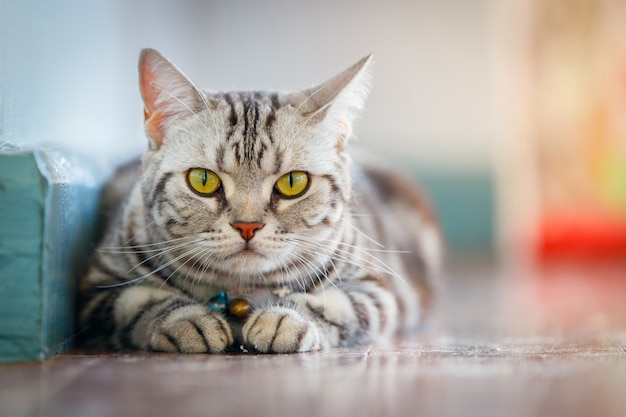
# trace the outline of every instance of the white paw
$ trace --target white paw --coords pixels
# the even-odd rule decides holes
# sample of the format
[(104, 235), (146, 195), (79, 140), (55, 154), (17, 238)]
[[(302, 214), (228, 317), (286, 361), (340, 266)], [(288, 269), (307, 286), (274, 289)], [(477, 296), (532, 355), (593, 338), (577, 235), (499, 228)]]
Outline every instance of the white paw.
[(252, 314), (243, 327), (242, 331), (245, 343), (260, 352), (267, 353), (287, 353), (319, 350), (323, 347), (320, 329), (312, 320), (302, 315), (292, 308), (282, 307), (273, 307), (267, 310), (259, 310)]
[(192, 353), (222, 352), (225, 348), (233, 343), (233, 338), (231, 328), (222, 316), (212, 312), (202, 305), (189, 305), (179, 308), (156, 320), (150, 339), (150, 348), (154, 351)]

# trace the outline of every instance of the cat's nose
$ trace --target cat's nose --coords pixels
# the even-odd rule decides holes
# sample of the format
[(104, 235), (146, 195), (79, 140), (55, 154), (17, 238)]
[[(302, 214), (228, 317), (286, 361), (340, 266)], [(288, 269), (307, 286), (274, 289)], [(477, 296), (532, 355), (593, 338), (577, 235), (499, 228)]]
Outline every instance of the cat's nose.
[(239, 230), (242, 238), (247, 241), (251, 240), (254, 236), (255, 232), (256, 231), (264, 227), (264, 224), (253, 222), (236, 222), (232, 224), (232, 228)]

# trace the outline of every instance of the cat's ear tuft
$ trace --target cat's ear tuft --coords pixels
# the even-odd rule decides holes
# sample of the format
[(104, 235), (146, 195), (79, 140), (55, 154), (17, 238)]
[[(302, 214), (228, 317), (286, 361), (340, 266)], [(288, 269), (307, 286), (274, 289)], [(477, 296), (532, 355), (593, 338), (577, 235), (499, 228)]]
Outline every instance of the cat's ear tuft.
[(323, 124), (325, 129), (328, 129), (334, 133), (338, 140), (337, 147), (343, 149), (352, 132), (352, 123), (362, 110), (370, 87), (371, 79), (369, 68), (372, 58), (370, 54), (339, 74), (322, 84), (298, 93), (294, 104), (298, 107), (301, 114), (306, 117), (309, 124)]
[(174, 64), (158, 52), (152, 49), (142, 49), (139, 60), (139, 81), (141, 94), (144, 104), (145, 129), (151, 143), (152, 148), (157, 149), (162, 145), (165, 135), (165, 129), (167, 125), (176, 119), (189, 116), (202, 110), (205, 105), (205, 101), (202, 94), (193, 84), (184, 73), (177, 68)]

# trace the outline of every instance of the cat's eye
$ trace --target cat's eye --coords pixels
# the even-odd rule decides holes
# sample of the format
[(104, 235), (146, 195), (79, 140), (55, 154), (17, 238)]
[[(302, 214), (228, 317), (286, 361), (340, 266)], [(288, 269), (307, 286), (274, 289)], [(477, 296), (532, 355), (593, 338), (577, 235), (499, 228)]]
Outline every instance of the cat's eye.
[(309, 176), (306, 172), (300, 171), (292, 171), (279, 178), (275, 185), (275, 190), (282, 196), (288, 198), (294, 198), (300, 196), (307, 190), (309, 183)]
[(210, 195), (219, 190), (221, 183), (220, 178), (213, 172), (209, 170), (201, 168), (193, 168), (188, 172), (187, 179), (190, 188), (197, 193), (203, 195)]

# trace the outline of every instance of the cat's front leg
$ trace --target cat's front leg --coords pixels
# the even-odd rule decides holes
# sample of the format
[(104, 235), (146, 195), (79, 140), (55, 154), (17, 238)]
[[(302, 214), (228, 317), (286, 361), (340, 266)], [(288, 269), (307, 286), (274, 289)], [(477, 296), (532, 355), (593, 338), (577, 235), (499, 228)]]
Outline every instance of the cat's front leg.
[(330, 347), (351, 346), (372, 342), (391, 336), (397, 330), (398, 318), (398, 306), (395, 297), (375, 279), (366, 279), (306, 293), (292, 293), (277, 305), (258, 309), (243, 326), (242, 331), (244, 342), (260, 352), (275, 353), (301, 352), (320, 350)]
[(147, 340), (149, 350), (154, 351), (190, 353), (209, 353), (222, 352), (233, 343), (232, 331), (225, 319), (220, 314), (211, 311), (205, 306), (196, 302), (190, 303), (185, 300), (174, 300), (150, 323)]
[(93, 332), (99, 328), (111, 330), (109, 335), (102, 334), (99, 338), (110, 338), (104, 343), (111, 344), (117, 348), (126, 348), (165, 352), (202, 353), (221, 352), (233, 343), (232, 329), (222, 315), (212, 311), (206, 306), (184, 295), (165, 289), (139, 285), (128, 289), (104, 291), (89, 301), (82, 314), (82, 322)]
[(313, 315), (294, 303), (281, 303), (283, 304), (256, 310), (245, 323), (242, 329), (242, 333), (245, 344), (252, 347), (257, 351), (265, 353), (284, 353), (303, 352), (320, 350), (328, 344), (322, 327), (316, 321)]

